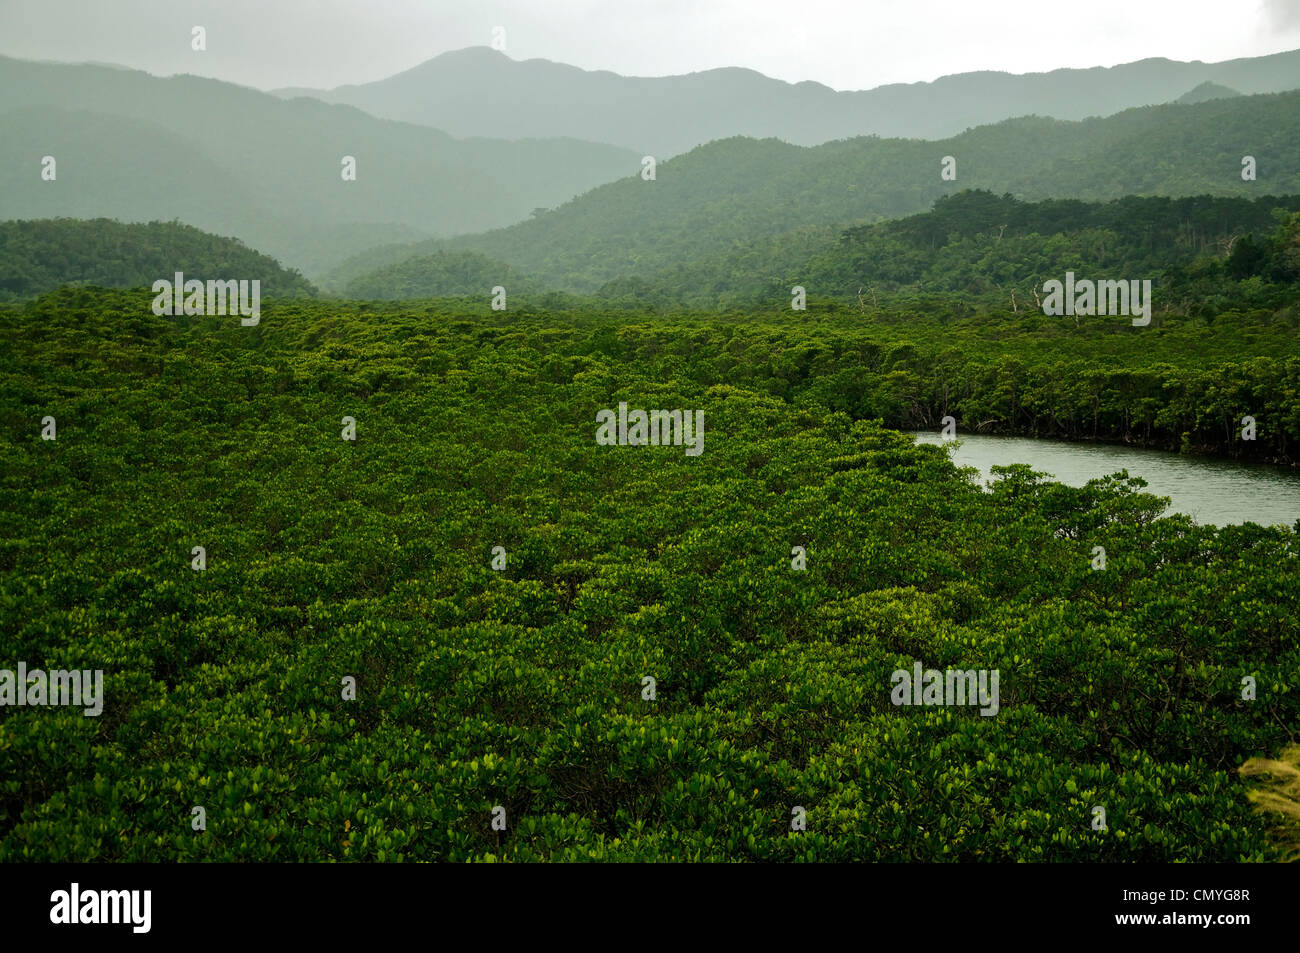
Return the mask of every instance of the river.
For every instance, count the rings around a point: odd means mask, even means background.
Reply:
[[[1182,513],[1202,524],[1219,526],[1245,523],[1293,525],[1300,516],[1300,472],[1280,467],[1181,455],[1177,453],[1100,444],[1073,443],[1038,439],[959,434],[960,445],[950,454],[956,466],[977,468],[986,482],[992,466],[1024,463],[1062,483],[1080,487],[1089,480],[1124,470],[1147,481],[1146,492],[1171,498],[1168,513]],[[938,432],[912,433],[919,443],[939,444],[943,442]]]

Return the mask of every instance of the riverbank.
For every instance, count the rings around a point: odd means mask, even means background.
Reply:
[[[1180,454],[1163,450],[1086,442],[1070,442],[1018,437],[959,434],[950,458],[960,467],[976,467],[983,482],[991,479],[991,467],[1023,463],[1067,485],[1077,486],[1122,470],[1147,481],[1147,492],[1170,499],[1169,513],[1183,513],[1202,523],[1219,526],[1252,522],[1264,525],[1293,525],[1300,517],[1300,471],[1268,464]],[[914,431],[909,434],[921,444],[944,444],[943,437],[931,431]]]

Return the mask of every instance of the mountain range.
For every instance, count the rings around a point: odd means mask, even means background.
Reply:
[[[615,76],[476,48],[449,53],[378,83],[292,98],[192,75],[161,77],[118,66],[37,62],[0,57],[0,219],[105,218],[126,222],[177,221],[239,240],[337,292],[366,273],[413,256],[467,250],[501,261],[551,287],[590,291],[617,277],[645,274],[801,228],[856,224],[923,211],[941,196],[972,187],[1029,198],[1300,192],[1294,160],[1296,97],[1267,91],[1300,87],[1300,51],[1215,64],[1147,60],[1113,68],[1024,75],[978,73],[844,94],[813,83],[788,84],[740,68],[653,79]],[[1259,183],[1242,183],[1238,163],[1249,153],[1260,159]],[[640,177],[645,153],[659,156],[656,181]],[[938,162],[954,156],[956,178],[940,179]],[[43,175],[46,156],[57,163],[53,180]],[[355,159],[355,181],[343,176],[349,156]]]
[[[289,102],[250,88],[195,76],[157,77],[138,71],[98,66],[45,64],[0,57],[0,219],[109,217],[134,222],[177,219],[208,231],[233,236],[309,274],[378,243],[479,231],[525,219],[534,208],[555,204],[639,168],[639,156],[617,147],[568,139],[460,139],[428,127],[375,118],[357,109],[305,99]],[[346,155],[356,158],[356,181],[342,179]],[[42,159],[55,158],[55,180],[42,179]]]
[[[476,252],[508,265],[556,289],[588,293],[617,278],[654,275],[666,269],[691,268],[714,256],[730,255],[729,274],[747,273],[785,250],[835,239],[839,227],[924,212],[939,198],[972,188],[1028,200],[1070,198],[1104,201],[1128,195],[1254,197],[1300,193],[1300,91],[1130,109],[1109,117],[1072,122],[1030,116],[981,127],[941,142],[863,137],[810,147],[738,137],[714,142],[659,164],[653,182],[634,175],[592,190],[560,207],[504,229],[450,239],[376,248],[353,257],[320,280],[323,288],[340,292],[369,272],[442,249]],[[1243,158],[1254,160],[1255,179],[1243,179]],[[953,179],[943,178],[945,156],[952,158]]]
[[[274,90],[277,95],[351,105],[376,116],[431,126],[457,136],[525,137],[564,136],[614,145],[664,159],[710,141],[735,136],[774,138],[806,146],[857,136],[945,139],[972,127],[1028,115],[1079,120],[1141,106],[1168,103],[1209,81],[1247,95],[1300,89],[1300,50],[1210,64],[1154,58],[1108,68],[1068,69],[1022,75],[985,71],[946,76],[931,82],[887,85],[864,91],[837,91],[815,82],[787,83],[744,68],[723,68],[676,76],[645,78],[588,70],[540,59],[518,61],[485,46],[445,53],[415,67],[379,81],[324,90],[297,88]]]

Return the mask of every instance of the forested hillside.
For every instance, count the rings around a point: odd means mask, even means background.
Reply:
[[[176,220],[220,234],[232,234],[314,277],[373,244],[479,231],[520,221],[535,208],[556,205],[595,186],[638,171],[639,154],[611,146],[568,139],[457,139],[439,130],[376,118],[359,110],[306,99],[286,101],[250,88],[191,75],[161,78],[138,71],[85,65],[37,63],[0,56],[0,218],[109,217],[125,221]],[[44,178],[46,155],[55,159],[55,179]],[[353,178],[345,178],[345,156],[354,159]]]
[[[507,287],[510,294],[526,294],[541,290],[537,282],[513,268],[476,253],[440,251],[430,255],[413,257],[374,271],[350,281],[344,291],[345,296],[352,298],[380,300],[458,296],[482,296],[497,286]]]
[[[1300,197],[1222,198],[1203,196],[1178,199],[1130,196],[1101,204],[1062,199],[1033,202],[971,190],[938,199],[929,213],[848,229],[816,228],[741,244],[726,253],[668,269],[646,278],[614,281],[599,289],[602,297],[664,306],[737,307],[788,301],[794,284],[818,297],[875,307],[884,301],[898,306],[926,295],[950,294],[966,302],[1010,310],[1040,307],[1035,290],[1070,271],[1091,278],[1151,279],[1160,310],[1212,315],[1224,309],[1277,308],[1300,298]]]
[[[1128,196],[1213,196],[1251,198],[1300,192],[1300,92],[1134,109],[1103,119],[1069,122],[1030,117],[977,128],[939,142],[858,138],[806,148],[777,141],[736,138],[718,141],[657,165],[653,182],[632,174],[509,228],[450,240],[376,249],[346,262],[322,281],[337,289],[370,270],[442,248],[476,251],[514,266],[556,289],[592,292],[613,279],[645,276],[806,228],[863,224],[925,211],[940,197],[975,188],[1027,200],[1062,198],[1102,201]],[[1254,157],[1256,180],[1243,181],[1243,157]],[[945,155],[954,159],[955,180],[941,179]]]
[[[1051,355],[1094,355],[1104,379],[1182,353],[1189,361],[1124,400],[1176,422],[1247,409],[1299,440],[1297,333],[1256,316],[1162,328],[986,323],[935,322],[919,345],[912,320],[868,324],[855,312],[612,320],[449,306],[270,301],[254,329],[216,317],[153,317],[148,292],[69,289],[5,311],[0,326],[0,570],[0,625],[10,654],[36,665],[105,669],[103,716],[65,709],[0,719],[0,860],[402,860],[535,859],[1240,861],[1277,859],[1285,850],[1236,767],[1282,749],[1300,712],[1300,553],[1292,528],[1200,527],[1181,517],[1156,519],[1163,506],[1123,476],[1072,490],[1013,467],[986,493],[930,448],[863,418],[908,402],[912,376],[947,374],[950,354],[982,339],[990,375],[962,397],[1017,407],[1017,364],[1079,390],[1035,397],[1088,412],[1093,376],[1056,377]],[[596,413],[619,404],[702,410],[704,451],[597,444]],[[891,702],[892,673],[917,665],[1000,671],[998,709],[899,707]],[[1247,378],[1282,367],[1279,391],[1178,390],[1177,382],[1230,380],[1239,364]],[[191,807],[205,807],[206,833],[190,830]],[[1111,554],[1106,571],[1091,568],[1095,545]],[[57,419],[57,439],[41,439],[43,416]],[[1244,677],[1258,680],[1258,699],[1242,700]]]
[[[262,294],[288,298],[316,294],[315,288],[297,272],[284,270],[277,261],[245,246],[239,239],[219,237],[179,223],[126,224],[108,220],[55,219],[49,220],[0,222],[0,301],[13,301],[34,297],[65,285],[96,285],[109,288],[150,287],[158,279],[172,280],[176,271],[201,280],[260,280]]]

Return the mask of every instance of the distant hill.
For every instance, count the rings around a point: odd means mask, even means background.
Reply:
[[[1130,196],[1102,203],[1065,199],[1028,202],[979,190],[940,198],[927,213],[865,226],[811,230],[795,242],[777,238],[743,244],[726,252],[635,281],[634,294],[638,302],[708,307],[742,306],[788,300],[796,283],[818,298],[853,302],[861,292],[868,304],[878,295],[960,294],[1010,306],[1010,293],[1018,293],[1020,305],[1033,304],[1033,289],[1049,278],[1062,278],[1068,269],[1088,277],[1150,278],[1167,291],[1161,276],[1173,275],[1202,259],[1224,260],[1235,249],[1242,277],[1263,271],[1261,261],[1241,259],[1253,253],[1252,240],[1263,243],[1279,226],[1279,215],[1300,212],[1300,195],[1251,199],[1201,196],[1181,198]],[[1265,277],[1284,284],[1300,277],[1300,263],[1287,265],[1278,258],[1278,271]],[[627,295],[626,278],[600,288],[600,296],[622,301]]]
[[[491,289],[499,285],[507,289],[507,295],[536,292],[541,289],[537,282],[514,268],[473,252],[452,252],[440,251],[431,255],[414,257],[370,272],[351,281],[344,292],[347,297],[374,300],[464,296],[470,295],[487,298]]]
[[[374,244],[479,231],[520,221],[538,207],[554,206],[597,185],[639,170],[640,155],[607,145],[557,139],[518,141],[459,139],[427,127],[379,119],[353,108],[304,99],[289,102],[249,88],[192,76],[158,78],[142,72],[97,66],[44,64],[0,57],[0,218],[103,217],[132,221],[181,219],[200,228],[240,237],[289,264],[315,274]],[[57,160],[57,180],[43,181],[39,162],[47,154]],[[342,157],[356,157],[356,181],[342,180]]]
[[[1034,291],[1044,281],[1072,270],[1085,277],[1152,278],[1162,299],[1183,308],[1274,307],[1300,297],[1300,258],[1293,249],[1300,234],[1300,195],[1235,198],[1200,196],[1179,198],[1129,196],[1103,203],[1058,198],[1033,203],[974,189],[938,199],[930,212],[854,227],[814,226],[737,244],[724,251],[644,276],[623,276],[605,283],[590,296],[571,299],[588,307],[743,309],[767,310],[788,304],[792,286],[802,285],[811,299],[869,306],[961,300],[997,308],[1036,306]],[[377,298],[471,295],[484,299],[497,281],[520,293],[536,295],[537,282],[512,275],[510,267],[466,252],[407,259],[352,281],[348,297]],[[1264,285],[1242,289],[1230,283],[1257,275]],[[450,264],[459,261],[461,282],[447,281]],[[1231,288],[1232,300],[1214,298]]]
[[[928,83],[892,84],[865,91],[836,91],[815,82],[790,84],[747,69],[723,68],[677,76],[646,78],[583,69],[542,59],[518,61],[484,46],[449,52],[381,81],[326,90],[293,88],[274,91],[285,97],[304,96],[354,106],[376,116],[423,124],[457,135],[508,138],[563,136],[608,143],[665,159],[710,141],[737,136],[778,139],[806,146],[856,136],[945,139],[972,127],[1030,114],[1071,120],[1110,115],[1132,107],[1170,103],[1197,85],[1212,81],[1252,95],[1300,89],[1300,51],[1207,64],[1154,58],[1108,68],[1066,69],[1023,75],[984,71],[947,76]]]
[[[1240,92],[1222,85],[1207,81],[1179,97],[1176,102],[1186,104],[1193,104],[1218,99],[1231,98],[1241,96]]]
[[[68,284],[82,284],[113,288],[151,287],[155,280],[172,278],[177,270],[189,278],[212,279],[260,280],[262,296],[291,297],[315,296],[317,290],[297,272],[286,270],[276,260],[249,248],[237,239],[219,237],[180,223],[125,224],[109,220],[58,219],[29,221],[0,221],[0,302],[30,299]]]
[[[375,249],[347,261],[323,280],[333,288],[377,268],[443,248],[476,252],[512,265],[559,291],[592,292],[615,278],[652,275],[744,247],[752,251],[764,245],[814,244],[829,234],[827,227],[869,222],[921,212],[942,196],[974,188],[1025,199],[1070,198],[1105,200],[1128,195],[1201,195],[1250,197],[1300,193],[1300,92],[1134,109],[1108,118],[1072,122],[1030,117],[982,127],[942,142],[861,138],[805,148],[773,140],[731,139],[715,142],[658,165],[656,181],[629,176],[509,228],[449,240]],[[1243,181],[1241,161],[1247,153],[1257,158],[1257,181]],[[956,160],[956,181],[941,180],[941,160],[948,154]]]

